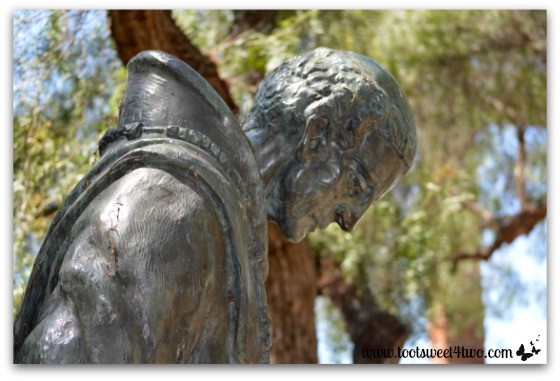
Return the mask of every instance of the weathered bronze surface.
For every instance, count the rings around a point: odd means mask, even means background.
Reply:
[[[163,52],[141,52],[128,65],[127,87],[120,112],[118,126],[106,132],[99,145],[100,160],[70,194],[51,225],[34,265],[21,309],[14,324],[14,362],[23,363],[268,363],[271,329],[263,283],[267,275],[267,218],[276,221],[287,238],[297,243],[310,231],[335,222],[349,232],[370,205],[391,189],[412,164],[416,146],[414,121],[406,100],[392,76],[371,59],[352,53],[320,48],[286,62],[264,79],[243,130],[221,99],[197,73],[181,61]]]

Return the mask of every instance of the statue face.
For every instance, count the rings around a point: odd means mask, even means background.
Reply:
[[[281,212],[275,219],[286,237],[293,242],[299,242],[310,232],[318,228],[324,228],[333,222],[337,222],[344,231],[351,231],[370,205],[378,200],[395,185],[405,171],[404,166],[392,148],[388,146],[383,138],[371,132],[364,140],[359,150],[342,153],[334,148],[327,156],[313,157],[303,163],[293,162],[286,167],[280,184],[281,192]]]

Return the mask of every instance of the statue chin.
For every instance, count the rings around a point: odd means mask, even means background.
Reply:
[[[292,243],[298,243],[302,241],[306,236],[307,232],[306,231],[302,232],[289,233],[289,235],[287,235],[282,229],[282,232],[285,236],[288,241]]]
[[[299,220],[294,223],[286,222],[276,222],[280,228],[281,232],[289,242],[294,243],[298,243],[304,240],[307,234],[313,230],[313,227],[305,223],[307,219],[304,218]]]

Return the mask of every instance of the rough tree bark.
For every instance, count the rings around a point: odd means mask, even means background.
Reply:
[[[265,284],[266,286],[268,304],[272,320],[272,331],[273,329],[271,363],[318,363],[317,342],[315,326],[314,303],[317,293],[315,263],[307,239],[295,245],[286,240],[276,224],[269,222],[269,276]]]

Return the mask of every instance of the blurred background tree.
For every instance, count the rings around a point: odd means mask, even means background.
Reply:
[[[106,26],[106,15],[102,12],[70,11],[33,11],[14,11],[13,26],[13,176],[14,249],[13,253],[14,273],[14,312],[18,308],[33,261],[48,226],[58,208],[71,189],[91,167],[95,159],[96,142],[107,127],[116,123],[117,107],[123,87],[126,73],[117,57]]]
[[[546,243],[546,73],[546,11],[362,11],[287,10],[247,11],[38,11],[14,11],[14,312],[19,306],[28,274],[43,236],[60,203],[96,159],[94,153],[101,133],[116,123],[118,104],[125,84],[125,65],[139,50],[160,49],[180,57],[204,76],[243,122],[259,83],[266,73],[293,56],[319,46],[352,51],[372,57],[392,72],[410,101],[417,123],[419,146],[415,166],[395,190],[370,209],[352,233],[345,233],[333,224],[298,245],[289,244],[274,225],[270,224],[270,274],[266,285],[273,323],[272,361],[279,363],[318,362],[315,304],[320,323],[330,328],[331,355],[353,347],[353,362],[390,362],[396,359],[363,358],[363,348],[394,348],[417,336],[428,336],[434,348],[458,344],[471,348],[484,348],[484,316],[492,308],[506,312],[519,288],[519,277],[507,269],[512,260],[502,260],[501,295],[491,307],[483,304],[480,265],[504,246],[530,233]],[[546,262],[546,245],[533,245],[529,254]]]

